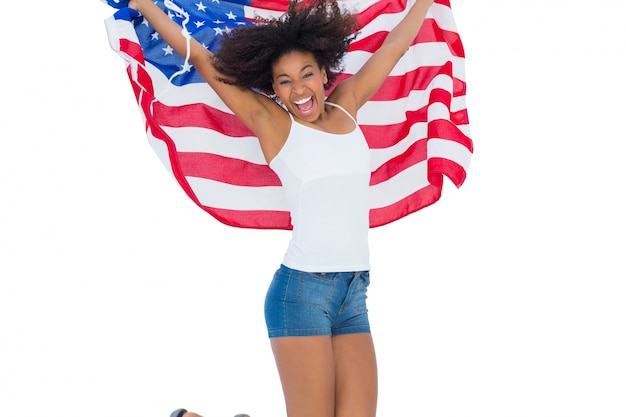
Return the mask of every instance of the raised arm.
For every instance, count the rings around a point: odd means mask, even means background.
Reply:
[[[131,0],[128,5],[139,12],[159,34],[167,44],[183,57],[189,56],[189,61],[203,78],[213,89],[220,98],[247,127],[252,130],[259,139],[264,153],[268,161],[275,154],[277,148],[283,143],[276,143],[276,119],[289,119],[284,111],[276,102],[265,96],[249,89],[245,89],[224,83],[216,78],[220,75],[212,64],[212,53],[191,37],[189,41],[189,52],[187,40],[182,33],[182,28],[177,24],[150,0]]]
[[[390,31],[382,44],[357,73],[338,86],[329,99],[334,99],[356,114],[357,110],[370,99],[383,83],[399,60],[405,53],[417,35],[434,0],[417,0],[403,19]],[[336,93],[337,98],[333,97]]]
[[[188,52],[187,40],[182,33],[182,28],[177,24],[150,0],[130,0],[129,7],[139,11],[142,15],[158,33],[168,45],[172,47],[181,57],[186,57],[189,51],[189,60],[199,72],[208,72],[212,71],[211,59],[212,53],[205,48],[192,38],[190,40]]]

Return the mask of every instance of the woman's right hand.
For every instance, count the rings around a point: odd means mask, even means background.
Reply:
[[[154,3],[150,0],[119,0],[122,1],[127,1],[129,7],[138,11],[141,12],[143,8],[147,5],[149,6],[147,7],[154,6]]]
[[[141,1],[137,0],[131,0],[129,1],[128,2],[128,7],[132,8],[136,10],[139,10],[140,5]]]
[[[141,3],[141,1],[137,0],[102,0],[112,7],[116,8],[117,9],[121,9],[127,7],[129,7],[136,10],[140,7]]]
[[[128,7],[129,4],[129,0],[102,0],[112,7],[119,9],[126,7]]]

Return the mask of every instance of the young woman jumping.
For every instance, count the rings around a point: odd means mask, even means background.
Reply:
[[[330,89],[338,75],[342,60],[358,28],[355,18],[335,1],[315,0],[308,2],[291,2],[285,15],[251,26],[244,26],[224,35],[215,55],[192,39],[190,44],[189,61],[228,107],[257,137],[266,161],[282,182],[292,219],[293,233],[282,262],[271,283],[265,302],[266,324],[282,385],[288,417],[375,417],[377,403],[377,369],[375,352],[369,326],[366,293],[369,282],[369,251],[368,246],[369,212],[370,151],[357,121],[357,112],[376,92],[416,37],[433,0],[418,0],[357,73]],[[178,54],[186,57],[188,45],[180,27],[150,0],[130,0],[129,7],[136,9]],[[172,413],[172,417],[199,417],[181,408]]]

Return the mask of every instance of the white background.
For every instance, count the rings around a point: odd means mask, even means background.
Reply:
[[[623,0],[456,0],[452,5],[467,54],[468,102],[475,153],[466,184],[458,191],[447,182],[442,199],[433,206],[371,233],[372,279],[369,302],[380,372],[379,416],[484,417],[626,417],[626,266],[624,182],[625,102],[626,6]],[[254,417],[284,416],[282,394],[265,332],[262,310],[266,287],[281,259],[288,237],[288,232],[244,230],[223,226],[194,205],[181,191],[149,148],[121,59],[109,48],[103,22],[114,10],[95,0],[74,4],[39,1],[28,5],[28,11],[6,10],[2,26],[0,144],[0,416],[99,417],[164,416],[181,405],[211,417],[247,412]]]

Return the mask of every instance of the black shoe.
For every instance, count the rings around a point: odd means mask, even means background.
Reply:
[[[183,417],[184,414],[187,413],[187,410],[181,408],[176,410],[171,413],[170,417]]]
[[[176,410],[171,413],[170,417],[183,417],[183,415],[188,411],[186,410],[181,408]],[[235,416],[233,417],[250,417],[249,415],[245,414],[239,414]]]

